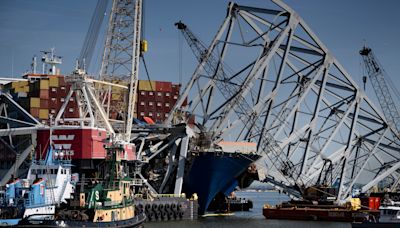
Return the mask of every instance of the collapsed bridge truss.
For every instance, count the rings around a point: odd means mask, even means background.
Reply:
[[[380,110],[373,105],[369,98],[317,37],[298,14],[285,4],[277,0],[272,0],[271,9],[242,6],[233,3],[229,3],[227,15],[207,50],[196,52],[196,39],[186,38],[200,61],[198,66],[166,121],[167,124],[174,123],[174,114],[184,111],[193,116],[203,129],[211,134],[211,140],[215,143],[221,140],[257,142],[257,152],[264,156],[259,165],[265,165],[269,174],[289,186],[295,185],[304,187],[317,185],[327,160],[331,165],[330,179],[335,180],[339,188],[338,199],[345,199],[351,194],[351,190],[356,183],[361,185],[364,192],[384,180],[387,187],[394,188],[398,185],[400,164],[399,159],[400,141]],[[187,107],[183,108],[182,103],[189,97],[191,101]]]

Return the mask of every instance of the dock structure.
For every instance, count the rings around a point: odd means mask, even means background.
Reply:
[[[386,187],[395,189],[400,179],[400,139],[383,114],[298,14],[286,4],[278,0],[272,0],[265,9],[229,3],[226,17],[209,46],[202,44],[186,25],[180,22],[178,26],[200,63],[180,95],[168,105],[169,114],[162,110],[165,119],[164,123],[154,123],[149,117],[137,112],[138,76],[139,60],[144,50],[144,41],[141,35],[141,0],[123,2],[115,0],[107,34],[107,44],[103,56],[103,75],[98,79],[88,76],[84,68],[78,66],[72,74],[65,77],[69,91],[54,116],[58,132],[54,135],[59,150],[68,151],[86,177],[101,164],[101,144],[108,138],[120,141],[127,149],[126,157],[130,166],[123,169],[134,178],[132,185],[148,194],[172,194],[180,195],[190,188],[189,183],[185,178],[198,176],[193,169],[203,159],[218,168],[223,166],[227,176],[216,181],[222,186],[210,188],[210,194],[199,195],[200,202],[206,196],[208,201],[200,205],[200,210],[206,210],[209,202],[219,191],[227,191],[237,186],[236,178],[246,172],[248,166],[255,162],[259,172],[258,178],[299,199],[307,187],[318,185],[337,186],[336,200],[341,201],[347,199],[355,185],[363,186],[362,191],[366,192],[375,185],[384,182]],[[15,156],[15,164],[3,175],[0,184],[4,185],[33,150],[45,151],[46,142],[36,145],[37,130],[47,127],[37,120],[43,117],[28,112],[11,98],[16,88],[3,89],[0,97],[1,141],[4,153],[11,151]],[[92,129],[88,146],[90,153],[71,153],[73,145],[65,142],[72,133],[62,133],[61,130],[84,129]],[[115,31],[128,33],[129,43],[124,42],[124,66],[125,71],[111,71],[116,63],[109,57],[119,40],[112,35]],[[245,142],[255,146],[250,148],[230,147],[232,151],[224,151],[223,141]],[[132,23],[121,25],[114,20],[129,17]],[[147,92],[158,92],[149,81]],[[70,102],[76,102],[76,110],[70,113]],[[118,26],[130,26],[131,30],[118,30]],[[52,119],[47,111],[48,121],[43,123],[52,125]],[[19,145],[23,136],[27,143],[24,147]],[[225,166],[239,160],[239,166]],[[24,83],[35,83],[33,79],[28,78]],[[220,175],[222,170],[217,170],[216,174]],[[213,178],[214,173],[210,173],[209,178]]]

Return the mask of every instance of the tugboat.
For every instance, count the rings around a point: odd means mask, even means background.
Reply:
[[[68,205],[57,212],[54,220],[43,220],[38,223],[28,219],[24,219],[19,222],[19,227],[140,227],[146,219],[145,213],[136,211],[133,196],[134,180],[128,177],[126,171],[127,167],[124,163],[126,157],[124,144],[114,142],[106,146],[107,154],[104,166],[104,171],[105,177],[104,181],[99,179],[87,181],[83,179],[80,183],[80,190],[75,191],[74,197],[70,200]],[[86,191],[84,188],[86,184],[89,185]]]
[[[63,152],[58,153],[56,149],[53,155],[53,148],[50,146],[45,160],[34,161],[31,165],[26,179],[19,179],[13,178],[7,183],[5,191],[0,191],[0,226],[12,226],[16,225],[22,220],[33,220],[37,221],[54,219],[56,208],[61,203],[65,203],[67,199],[70,199],[74,191],[77,179],[71,177],[77,177],[77,174],[71,174],[71,166],[69,156],[64,156]]]
[[[217,194],[217,195],[213,200],[208,207],[208,211],[214,211],[218,213],[223,213],[239,211],[251,211],[249,210],[253,208],[253,202],[249,199],[236,197],[235,192],[233,192],[227,197],[226,195],[222,193]]]
[[[46,181],[41,178],[36,178],[31,185],[30,185],[27,179],[21,181],[20,179],[13,179],[8,182],[6,186],[6,190],[0,193],[0,226],[15,226],[24,218],[31,220],[48,220],[54,218],[55,208],[55,204],[49,204],[45,202],[46,194]]]
[[[54,204],[59,205],[62,203],[66,203],[69,198],[70,200],[75,189],[76,185],[78,181],[78,174],[76,173],[72,174],[71,166],[71,156],[69,152],[58,148],[54,148],[53,144],[49,148],[44,161],[40,160],[37,162],[33,162],[28,171],[27,179],[32,180],[36,178],[41,178],[46,180],[46,194],[45,202],[48,204]],[[52,142],[50,139],[50,145]]]
[[[361,227],[365,228],[372,227],[376,228],[375,227],[379,228],[380,227],[384,228],[399,227],[400,225],[400,202],[392,201],[394,200],[390,199],[389,194],[385,194],[381,204],[379,205],[379,209],[380,213],[379,216],[375,216],[371,220],[360,223],[352,223],[352,227],[355,228]]]

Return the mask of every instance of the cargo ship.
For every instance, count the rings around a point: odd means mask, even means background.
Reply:
[[[218,144],[221,148],[208,151],[202,151],[194,149],[189,151],[191,156],[187,160],[188,171],[184,179],[183,188],[183,192],[190,195],[196,193],[199,198],[199,214],[204,214],[207,210],[210,204],[217,194],[221,193],[227,196],[231,194],[238,185],[238,178],[247,171],[248,167],[254,162],[260,158],[260,155],[256,154],[256,144],[247,142],[231,142],[223,141]]]
[[[199,210],[199,215],[205,214],[210,204],[217,195],[221,195],[229,196],[236,187],[247,187],[253,180],[258,178],[257,172],[253,163],[261,157],[256,152],[256,144],[249,142],[239,142],[221,141],[216,143],[212,143],[208,134],[197,129],[190,125],[183,124],[180,124],[169,127],[162,125],[147,126],[145,130],[149,132],[145,139],[138,138],[136,142],[138,156],[142,156],[146,158],[151,157],[148,161],[143,163],[142,174],[151,186],[161,194],[176,194],[185,193],[188,198],[195,194],[198,196]],[[188,135],[187,148],[182,148],[182,143],[177,144],[173,143],[181,139],[182,135]],[[177,184],[181,175],[182,185]],[[178,167],[180,161],[184,161],[183,165]],[[177,170],[184,170],[180,175]],[[150,148],[142,150],[139,148]],[[138,130],[138,134],[143,131]]]

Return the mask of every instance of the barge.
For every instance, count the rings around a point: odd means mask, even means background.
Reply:
[[[371,221],[379,217],[380,211],[375,209],[361,209],[355,210],[351,207],[347,207],[334,205],[312,205],[298,204],[284,203],[274,207],[268,205],[264,205],[263,210],[263,214],[266,219],[274,219],[297,220],[325,221],[340,222],[354,222],[361,223]]]

